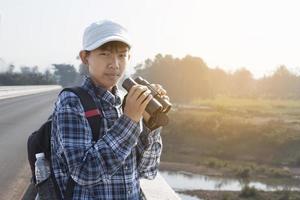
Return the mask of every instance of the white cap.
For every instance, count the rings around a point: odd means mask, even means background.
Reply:
[[[129,46],[129,48],[131,47],[131,43],[128,34],[127,30],[119,24],[115,22],[108,20],[103,20],[91,24],[85,29],[83,37],[83,50],[87,50],[90,51],[95,49],[99,47],[108,42],[114,41],[118,41],[123,42]]]
[[[38,153],[35,155],[37,160],[37,158],[44,158],[45,156],[45,154],[43,153]]]

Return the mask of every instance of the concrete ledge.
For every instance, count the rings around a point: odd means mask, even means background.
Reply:
[[[0,86],[0,100],[3,99],[10,98],[27,95],[39,93],[54,90],[55,90],[63,88],[59,85],[33,85],[35,86],[30,85],[28,86]]]
[[[168,184],[160,174],[158,173],[156,179],[152,180],[141,179],[140,184],[141,182],[141,187],[143,194],[145,200],[182,200]],[[36,190],[33,184],[30,184],[27,189],[24,193],[23,196],[22,200],[33,200],[36,194]]]
[[[168,184],[160,174],[159,172],[154,180],[151,180],[141,179],[140,183],[143,194],[146,200],[179,200],[181,199],[175,192]]]

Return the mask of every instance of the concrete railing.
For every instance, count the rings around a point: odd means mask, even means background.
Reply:
[[[61,86],[57,85],[32,85],[28,86],[0,86],[0,99],[3,99],[15,97],[22,96],[26,95],[39,93],[54,90],[61,89]]]
[[[139,182],[141,182],[141,188],[145,199],[148,200],[179,200],[181,199],[175,192],[168,184],[162,176],[161,176],[159,172],[154,180],[149,180],[143,179]]]
[[[160,174],[158,173],[155,179],[154,180],[150,180],[142,179],[140,182],[144,200],[182,200],[168,184]],[[36,194],[36,190],[33,184],[30,184],[27,189],[22,196],[23,196],[22,200],[30,200],[34,199]]]

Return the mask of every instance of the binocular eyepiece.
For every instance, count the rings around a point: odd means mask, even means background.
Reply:
[[[166,99],[162,98],[162,96],[152,87],[150,83],[141,77],[140,76],[134,79],[130,78],[125,79],[122,85],[127,91],[128,92],[134,84],[135,85],[139,84],[142,85],[147,86],[148,88],[151,92],[151,94],[154,98],[150,101],[146,107],[146,111],[151,117],[149,121],[151,125],[151,127],[158,126],[163,126],[167,125],[168,121],[168,116],[166,115],[169,111],[171,108],[172,104]]]

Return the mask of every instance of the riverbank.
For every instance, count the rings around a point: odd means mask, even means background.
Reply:
[[[249,163],[244,164],[238,163],[229,163],[227,160],[227,165],[221,168],[220,166],[214,167],[211,163],[207,163],[207,165],[202,165],[190,163],[179,162],[175,162],[161,161],[159,170],[164,171],[179,172],[181,171],[196,174],[219,177],[238,178],[250,179],[257,180],[264,180],[264,179],[268,180],[272,178],[272,180],[277,179],[277,182],[281,180],[283,181],[288,180],[294,183],[300,183],[300,168],[291,168],[291,169],[287,167],[283,168],[277,168],[269,165],[269,170],[278,171],[278,172],[282,171],[286,172],[286,176],[283,175],[279,176],[270,177],[269,174],[263,172],[259,173],[247,174],[249,175],[243,174],[247,177],[241,177],[240,171],[234,171],[238,168],[242,168]],[[226,166],[236,166],[236,168],[228,167]],[[268,166],[263,165],[264,168],[268,168]],[[259,167],[258,165],[254,167]],[[268,171],[263,171],[266,172]]]
[[[196,197],[205,200],[236,200],[240,199],[265,200],[285,200],[300,199],[300,193],[299,189],[300,179],[272,178],[265,176],[262,178],[255,177],[245,180],[241,180],[229,174],[224,173],[220,170],[213,169],[206,166],[198,166],[188,163],[161,162],[160,167],[160,171],[172,187],[173,184],[175,190],[180,194],[184,194],[190,197]],[[248,187],[249,184],[257,188]]]

